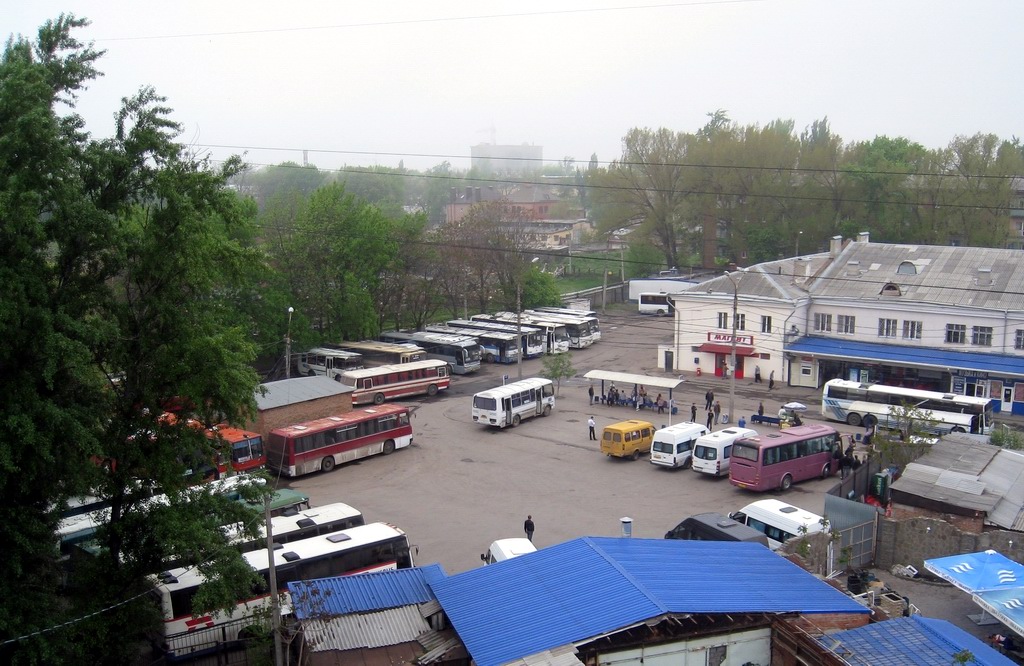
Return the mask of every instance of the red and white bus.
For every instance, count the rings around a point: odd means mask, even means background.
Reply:
[[[247,472],[263,468],[266,463],[266,455],[264,449],[263,440],[261,434],[223,425],[219,425],[207,430],[206,434],[208,438],[214,441],[217,450],[216,463],[218,473],[222,476],[229,473]],[[223,440],[228,446],[219,445],[218,439]]]
[[[424,394],[432,396],[449,387],[451,373],[448,364],[440,360],[429,359],[394,365],[388,365],[342,372],[339,381],[355,388],[352,398],[353,404],[382,404],[385,400]]]
[[[730,470],[730,482],[734,485],[753,491],[763,491],[776,489],[787,490],[793,483],[815,478],[825,478],[835,473],[839,467],[832,453],[841,446],[839,433],[833,428],[819,423],[789,428],[781,431],[740,439],[733,445]]]
[[[293,477],[319,471],[331,471],[339,464],[377,454],[389,454],[397,449],[409,446],[413,438],[408,408],[397,405],[381,405],[357,409],[348,413],[276,429],[271,432],[267,444],[267,461],[270,468],[281,475]]]

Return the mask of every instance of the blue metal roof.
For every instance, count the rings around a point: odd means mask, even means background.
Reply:
[[[357,612],[377,611],[430,601],[436,599],[429,585],[447,576],[439,563],[408,569],[392,570],[287,583],[296,615],[300,619],[325,615],[341,615]]]
[[[850,358],[877,361],[889,361],[912,366],[990,372],[1001,376],[1016,375],[1024,376],[1024,357],[991,353],[979,353],[906,345],[874,343],[815,336],[806,336],[786,346],[785,351],[789,353],[806,354],[838,358]]]
[[[871,624],[855,629],[834,633],[818,638],[819,643],[834,653],[843,657],[852,665],[891,666],[930,666],[953,663],[952,656],[965,649],[970,651],[975,659],[969,663],[981,666],[1012,666],[1014,662],[983,642],[952,624],[944,620],[915,616],[907,618],[900,618]]]
[[[499,563],[454,575],[432,584],[434,593],[478,666],[494,666],[550,648],[590,638],[668,613],[737,613],[741,612],[870,613],[865,608],[842,593],[764,547],[754,543],[584,537]]]

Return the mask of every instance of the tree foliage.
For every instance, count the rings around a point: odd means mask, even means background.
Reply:
[[[561,380],[573,377],[577,372],[572,363],[572,357],[570,353],[547,355],[543,360],[543,369],[541,373],[542,376],[555,382],[556,388],[556,395],[560,390]]]

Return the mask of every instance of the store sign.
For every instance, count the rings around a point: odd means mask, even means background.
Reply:
[[[732,344],[733,335],[727,333],[707,332],[707,338],[708,342],[722,344]],[[740,345],[753,346],[753,337],[748,335],[736,335],[736,344]]]
[[[989,373],[986,371],[964,370],[959,370],[953,375],[955,376],[981,378],[985,379],[989,378]]]

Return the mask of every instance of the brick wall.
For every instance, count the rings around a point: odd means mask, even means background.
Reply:
[[[1024,555],[1024,533],[1005,530],[980,531],[979,520],[958,516],[951,516],[949,521],[940,518],[918,516],[909,510],[901,519],[895,507],[892,518],[880,518],[876,539],[875,566],[889,570],[894,564],[913,565],[919,572],[926,573],[923,560],[963,553],[977,552],[993,549],[1018,562]],[[973,529],[962,529],[960,525],[967,525]]]
[[[258,432],[266,438],[273,429],[349,412],[353,409],[351,392],[305,401],[271,409],[259,411],[256,418],[248,424],[245,428]]]

